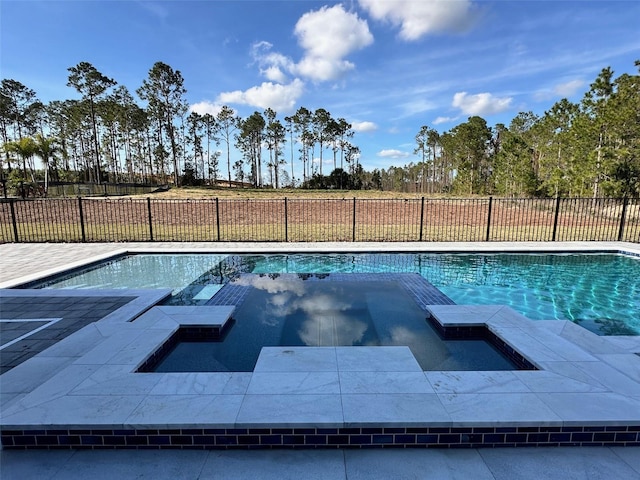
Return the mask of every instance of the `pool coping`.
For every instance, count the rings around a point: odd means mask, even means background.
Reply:
[[[619,253],[640,256],[640,244],[625,242],[582,242],[405,242],[401,243],[383,242],[331,242],[297,243],[275,242],[271,243],[241,242],[133,242],[118,244],[81,244],[86,248],[93,246],[98,250],[105,246],[111,247],[107,251],[40,271],[20,276],[0,282],[0,289],[12,288],[75,269],[83,268],[92,264],[129,254],[180,253],[252,254],[305,253],[468,253],[610,253]],[[73,248],[76,244],[17,244],[21,247],[32,246],[36,248],[59,247]],[[15,244],[0,244],[0,247],[11,247]]]
[[[27,376],[44,363],[74,360],[49,378],[3,402],[1,421],[3,448],[79,446],[98,447],[117,446],[211,448],[262,446],[465,446],[591,444],[640,445],[640,337],[600,337],[567,321],[532,321],[504,306],[428,306],[434,318],[444,325],[485,326],[541,370],[508,372],[418,372],[406,347],[320,347],[322,356],[336,361],[320,371],[318,365],[328,364],[312,357],[312,361],[281,363],[284,350],[302,353],[287,347],[267,349],[253,373],[167,374],[132,374],[147,355],[178,328],[180,322],[156,306],[147,310],[134,322],[117,310],[109,320],[90,325],[0,377],[3,395],[9,393],[17,378]],[[338,357],[362,355],[345,367]],[[626,252],[630,249],[616,243],[609,251]],[[589,244],[589,251],[604,251]],[[354,252],[350,243],[342,251]],[[636,245],[631,253],[640,253]]]

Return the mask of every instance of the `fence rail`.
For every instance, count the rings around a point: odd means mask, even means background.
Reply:
[[[0,202],[0,242],[113,242],[136,241],[265,241],[303,242],[314,241],[571,241],[626,241],[640,243],[640,199],[586,198],[568,198],[546,199],[518,198],[435,199],[429,198],[395,199],[308,199],[294,198],[272,199],[196,199],[183,200],[90,198],[71,198],[18,200],[8,199]]]

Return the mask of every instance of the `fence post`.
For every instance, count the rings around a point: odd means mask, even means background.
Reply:
[[[488,216],[487,220],[486,239],[485,241],[489,242],[490,236],[490,227],[491,223],[492,207],[492,203],[493,197],[489,197]]]
[[[288,204],[287,197],[284,197],[284,206],[285,234],[285,242],[288,242]]]
[[[217,241],[220,242],[220,226],[219,207],[219,202],[218,197],[215,198],[216,214],[217,236]]]
[[[147,197],[147,201],[148,219],[149,225],[150,241],[154,241],[153,233],[152,218],[151,206],[151,202],[149,197]]]
[[[82,203],[82,197],[78,196],[78,202],[80,221],[82,242],[86,242],[85,226],[84,221],[84,217]]]
[[[423,227],[424,211],[424,207],[425,199],[423,196],[421,199],[421,207],[420,224],[419,241],[423,241]]]
[[[17,226],[17,223],[15,211],[14,206],[14,200],[15,199],[11,198],[9,204],[10,202],[10,209],[12,220],[13,230],[14,236],[14,240],[17,244],[19,241]]]
[[[623,200],[623,205],[620,222],[619,230],[618,235],[618,239],[617,239],[619,242],[623,240],[624,235],[625,223],[626,214],[628,203],[628,198],[625,196]]]
[[[356,238],[356,197],[354,197],[353,200],[353,217],[352,236],[352,242],[355,242]]]
[[[560,204],[561,198],[558,196],[556,200],[556,204],[554,220],[552,236],[552,241],[556,241],[556,235],[559,216]]]

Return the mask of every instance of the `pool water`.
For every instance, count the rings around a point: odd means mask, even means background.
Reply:
[[[222,285],[244,273],[419,273],[458,304],[504,304],[534,320],[551,319],[570,320],[600,335],[640,335],[640,258],[618,254],[334,254],[226,255],[199,255],[183,254],[131,255],[82,272],[44,282],[36,286],[40,288],[149,288],[167,287],[174,289],[171,304],[206,304]]]
[[[257,358],[263,346],[408,346],[423,370],[514,370],[514,365],[484,340],[442,340],[426,319],[426,315],[402,285],[393,281],[332,281],[330,274],[320,278],[301,275],[285,274],[281,275],[244,275],[237,281],[248,287],[249,292],[233,314],[234,321],[222,341],[181,341],[153,370],[157,372],[231,371],[253,371]]]

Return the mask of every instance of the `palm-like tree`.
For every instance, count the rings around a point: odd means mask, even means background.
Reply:
[[[50,137],[45,137],[41,134],[37,134],[34,143],[35,147],[33,152],[42,159],[44,165],[45,177],[45,181],[44,192],[46,197],[48,187],[49,160],[54,158],[54,154],[60,149],[57,145],[57,139]],[[52,171],[57,172],[54,161],[54,165]]]
[[[27,167],[26,169],[27,160],[30,160],[36,152],[36,143],[32,137],[24,137],[18,140],[5,143],[4,148],[5,152],[13,153],[22,159],[23,173],[23,180],[26,181],[27,175]],[[33,180],[35,179],[32,171],[31,175]]]

